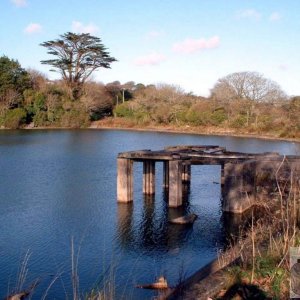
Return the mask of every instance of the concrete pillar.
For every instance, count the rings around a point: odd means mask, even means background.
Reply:
[[[238,213],[242,213],[252,206],[255,200],[255,191],[256,189],[255,184],[256,166],[255,161],[247,161],[240,163],[226,163],[224,167],[224,174],[225,180],[224,185],[222,189],[223,199],[223,211],[227,212]]]
[[[163,187],[164,189],[168,189],[169,187],[169,161],[164,161],[163,164]]]
[[[117,175],[117,201],[120,202],[129,202],[133,201],[133,161],[130,159],[122,158],[118,158],[117,161],[118,172]]]
[[[169,161],[169,206],[172,207],[178,207],[182,205],[182,161],[180,160],[172,160],[174,161]]]
[[[185,183],[190,183],[191,179],[191,165],[189,164],[183,164],[182,169],[182,181]]]
[[[224,167],[224,163],[222,163],[221,166],[221,178],[220,182],[221,180],[221,185],[223,186],[225,182]]]
[[[184,201],[188,199],[187,195],[190,193],[190,189],[191,175],[191,165],[189,164],[184,163],[182,166],[182,178],[183,188],[182,186],[183,192],[183,199]]]
[[[143,164],[143,193],[147,195],[153,195],[155,192],[155,161],[144,161]]]
[[[292,191],[295,192],[299,190],[300,184],[300,159],[289,160],[288,158],[272,159],[265,158],[267,159],[261,159],[257,161],[257,185],[259,193],[257,198],[263,197],[267,194],[269,194],[277,190],[279,187],[283,195],[289,195]]]

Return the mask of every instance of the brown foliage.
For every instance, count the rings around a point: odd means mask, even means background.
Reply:
[[[96,120],[106,115],[110,115],[112,114],[113,106],[113,100],[110,94],[107,90],[103,84],[101,84],[93,82],[90,82],[85,85],[84,95],[81,98],[81,102],[85,104],[86,109],[89,113],[92,118]]]

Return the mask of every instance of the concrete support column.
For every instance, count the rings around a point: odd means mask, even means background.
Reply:
[[[169,161],[169,206],[172,207],[178,207],[182,205],[182,161],[180,160],[172,160],[174,161]]]
[[[155,161],[144,161],[143,164],[143,193],[147,195],[153,195],[155,192]]]
[[[117,161],[118,172],[117,175],[117,201],[120,202],[124,202],[124,203],[133,201],[133,161],[130,159],[122,158],[118,158]]]
[[[224,185],[225,181],[224,166],[225,166],[223,162],[221,165],[221,179],[220,179],[222,187]]]
[[[224,174],[225,180],[224,185],[222,190],[224,202],[223,203],[223,211],[227,212],[238,213],[242,213],[252,206],[255,200],[255,185],[256,165],[255,161],[248,161],[240,163],[226,163],[224,167]]]
[[[182,174],[183,192],[183,199],[186,200],[187,198],[187,196],[190,192],[191,173],[191,165],[189,164],[184,163],[182,166]]]
[[[182,181],[185,183],[190,183],[191,179],[191,165],[189,164],[183,164],[182,169]]]
[[[163,164],[163,187],[164,189],[168,189],[169,187],[169,161],[164,161]]]

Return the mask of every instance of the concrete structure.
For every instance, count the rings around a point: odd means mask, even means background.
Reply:
[[[188,190],[191,180],[191,165],[221,165],[221,178],[223,201],[223,211],[235,213],[241,213],[251,207],[258,198],[257,195],[256,182],[258,171],[260,175],[267,176],[271,181],[278,180],[274,175],[270,175],[272,170],[275,175],[276,170],[282,169],[282,173],[290,174],[293,173],[299,178],[300,168],[300,156],[283,156],[276,153],[251,154],[226,151],[225,148],[217,146],[178,146],[174,147],[168,147],[163,150],[157,151],[146,150],[126,152],[118,154],[117,198],[118,202],[127,203],[133,201],[133,162],[143,162],[143,193],[146,195],[155,195],[155,162],[163,162],[163,186],[168,193],[168,202],[170,207],[180,207],[183,203],[183,191]]]

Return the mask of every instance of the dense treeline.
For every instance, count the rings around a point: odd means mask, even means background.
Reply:
[[[262,102],[241,98],[230,99],[226,98],[218,98],[212,92],[212,96],[208,98],[198,97],[185,93],[176,87],[165,85],[160,86],[151,86],[136,92],[133,100],[117,106],[114,111],[116,116],[126,118],[132,120],[141,126],[153,124],[166,125],[172,124],[180,127],[188,125],[199,129],[204,127],[228,129],[237,132],[265,134],[272,134],[277,136],[300,138],[300,97],[285,98],[270,102]]]
[[[80,128],[89,126],[91,122],[104,118],[121,118],[141,127],[152,125],[161,125],[188,126],[198,128],[209,127],[213,128],[232,129],[232,131],[265,134],[271,134],[284,137],[300,137],[300,96],[288,98],[275,83],[268,81],[259,74],[250,72],[236,73],[220,79],[213,88],[209,98],[200,97],[185,92],[178,87],[164,84],[147,86],[130,82],[123,84],[117,81],[104,85],[104,84],[87,81],[84,85],[80,97],[75,100],[71,88],[63,81],[50,81],[42,74],[35,70],[24,70],[17,61],[1,56],[0,61],[0,128],[21,128],[26,126],[37,127],[57,127]],[[261,90],[248,89],[252,82],[256,88],[262,86]],[[266,91],[266,86],[271,87]]]
[[[50,81],[42,74],[35,70],[24,70],[17,61],[12,60],[5,56],[0,57],[0,127],[15,129],[30,125],[36,127],[66,127],[77,128],[89,126],[90,122],[112,114],[114,106],[119,102],[130,99],[132,96],[130,89],[133,89],[134,84],[130,82],[126,84],[122,85],[118,81],[105,85],[99,83],[89,82],[85,83],[80,99],[74,99],[73,95],[73,91],[63,80],[59,81]]]

